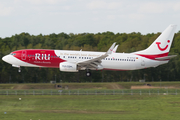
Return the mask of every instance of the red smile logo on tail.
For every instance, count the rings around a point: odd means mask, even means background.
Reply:
[[[165,48],[161,48],[160,46],[161,42],[156,42],[157,45],[159,50],[164,51],[168,48],[168,46],[167,44]],[[166,41],[169,43],[170,41],[171,40]]]

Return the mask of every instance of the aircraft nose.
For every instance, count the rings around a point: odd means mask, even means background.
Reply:
[[[2,58],[3,61],[8,62],[9,60],[9,55],[7,55]]]

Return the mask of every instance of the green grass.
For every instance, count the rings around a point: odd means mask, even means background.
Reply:
[[[0,120],[39,120],[55,120],[59,119],[72,120],[105,120],[103,119],[114,120],[118,119],[127,120],[125,119],[134,120],[172,120],[179,119],[180,107],[180,92],[179,85],[180,87],[180,82],[147,82],[153,86],[174,86],[175,89],[141,89],[130,90],[131,86],[139,86],[145,83],[133,82],[118,82],[116,83],[65,83],[59,84],[63,86],[68,86],[68,90],[63,89],[62,93],[67,95],[60,95],[58,89],[54,88],[54,84],[45,83],[31,84],[33,83],[25,84],[0,84],[0,94],[5,94],[0,96]],[[33,91],[34,92],[39,95],[33,95]],[[79,96],[77,93],[84,94]],[[40,95],[43,93],[49,95]],[[21,102],[18,98],[22,98]],[[166,93],[169,95],[162,95]],[[92,93],[94,95],[88,95]],[[54,94],[59,94],[59,95],[52,95]],[[104,95],[107,94],[112,94],[110,95]],[[115,93],[117,95],[112,95]],[[3,113],[6,112],[6,114]]]
[[[133,86],[142,86],[146,83],[134,82],[106,82],[108,83],[105,82],[101,83],[57,83],[57,85],[62,85],[62,86],[64,90],[67,85],[69,89],[104,89],[102,90],[109,89],[130,89],[132,85]],[[16,90],[25,89],[56,89],[55,86],[55,84],[45,83],[25,83],[21,84],[0,84],[0,89],[12,89]],[[151,84],[152,86],[159,87],[161,86],[162,87],[174,86],[176,88],[180,88],[180,82],[145,82]]]
[[[79,95],[81,96],[75,95],[66,95],[60,96],[56,95],[50,96],[52,95],[35,95],[37,96],[30,95],[26,96],[22,95],[10,95],[8,96],[4,95],[0,95],[0,120],[31,120],[29,119],[36,120],[59,120],[63,119],[70,120],[92,120],[90,119],[99,120],[105,120],[103,119],[114,120],[118,119],[127,120],[125,119],[134,120],[139,120],[143,119],[150,120],[172,120],[179,119],[180,107],[180,95],[105,95]],[[18,98],[22,98],[21,102]],[[4,112],[8,112],[5,115]]]
[[[156,95],[161,95],[165,94],[168,95],[173,95],[180,94],[180,89],[115,89],[117,90],[109,89],[81,89],[71,90],[67,90],[51,89],[53,90],[48,89],[38,90],[39,89],[19,90],[6,90],[2,89],[1,91],[0,89],[0,95],[123,95],[128,94],[135,95],[133,94],[140,95],[147,95],[151,94]]]

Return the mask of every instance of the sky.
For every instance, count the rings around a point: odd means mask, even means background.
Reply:
[[[126,33],[139,32],[143,34],[161,32],[167,27],[171,24],[177,24],[178,26],[176,32],[180,30],[180,0],[0,0],[0,38],[10,37],[13,35],[23,33],[21,32],[26,32],[32,35],[40,35],[38,34],[48,35],[53,33],[57,34],[63,32],[68,34],[71,33],[77,34],[80,33],[94,33],[110,31],[116,33]]]

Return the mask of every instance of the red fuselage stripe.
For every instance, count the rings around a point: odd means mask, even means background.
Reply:
[[[164,57],[168,56],[168,54],[169,52],[166,53],[153,55],[149,55],[139,54],[135,54],[146,58],[153,60],[157,60],[154,58]],[[158,60],[156,61],[160,61],[162,60]]]

